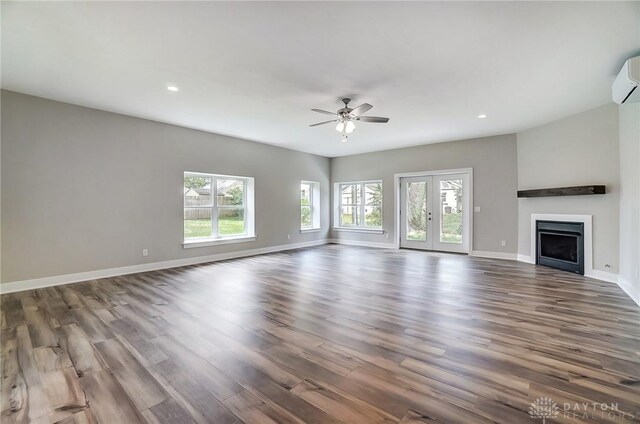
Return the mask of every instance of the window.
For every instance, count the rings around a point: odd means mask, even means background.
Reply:
[[[185,244],[229,241],[237,239],[254,237],[253,202],[253,178],[184,172],[184,238]]]
[[[335,220],[338,224],[338,228],[350,229],[382,230],[382,181],[368,181],[366,182],[342,183],[336,184],[336,201],[337,207]]]
[[[320,229],[320,190],[318,182],[302,181],[300,185],[300,205],[301,227],[301,232]]]

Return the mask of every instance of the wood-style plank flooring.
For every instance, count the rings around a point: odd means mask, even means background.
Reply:
[[[540,423],[529,416],[530,403],[545,395],[563,408],[564,403],[595,402],[617,405],[616,415],[566,415],[563,410],[552,422],[638,422],[640,415],[640,310],[616,285],[528,264],[443,254],[328,245],[315,248],[85,282],[2,296],[2,423],[319,423]]]

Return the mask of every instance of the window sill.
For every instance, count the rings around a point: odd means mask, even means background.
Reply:
[[[208,239],[203,239],[184,241],[182,245],[184,249],[202,247],[214,246],[228,244],[240,243],[247,242],[251,242],[256,240],[256,236],[241,236],[239,237],[228,238]]]
[[[384,234],[384,230],[382,229],[374,229],[360,228],[354,227],[356,228],[342,227],[333,227],[333,231],[337,231],[354,232],[361,233],[380,234]]]
[[[305,229],[302,229],[301,228],[300,233],[304,234],[305,233],[313,233],[320,232],[323,230],[320,228],[309,228]]]

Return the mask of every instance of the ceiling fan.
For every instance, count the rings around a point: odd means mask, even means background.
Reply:
[[[343,137],[341,142],[346,142],[349,134],[353,133],[356,130],[355,121],[375,123],[387,123],[390,118],[382,117],[363,116],[361,115],[374,107],[367,103],[365,103],[353,109],[348,107],[350,100],[349,98],[343,98],[344,108],[339,109],[336,113],[318,109],[311,109],[312,111],[332,116],[336,118],[334,119],[310,125],[310,127],[313,127],[330,123],[337,122],[336,131],[341,132]]]

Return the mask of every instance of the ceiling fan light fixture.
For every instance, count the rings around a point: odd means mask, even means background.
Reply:
[[[354,132],[356,127],[353,121],[350,120],[346,122],[345,127],[345,132],[348,134],[350,134]]]
[[[335,129],[338,132],[342,134],[341,142],[347,142],[348,136],[353,133],[356,129],[355,121],[370,123],[388,123],[390,118],[362,115],[374,107],[366,102],[357,107],[353,108],[349,108],[350,99],[346,98],[341,100],[344,104],[344,108],[338,109],[335,113],[320,109],[311,109],[311,111],[332,116],[333,119],[327,121],[311,124],[310,127],[314,127],[337,122]]]

